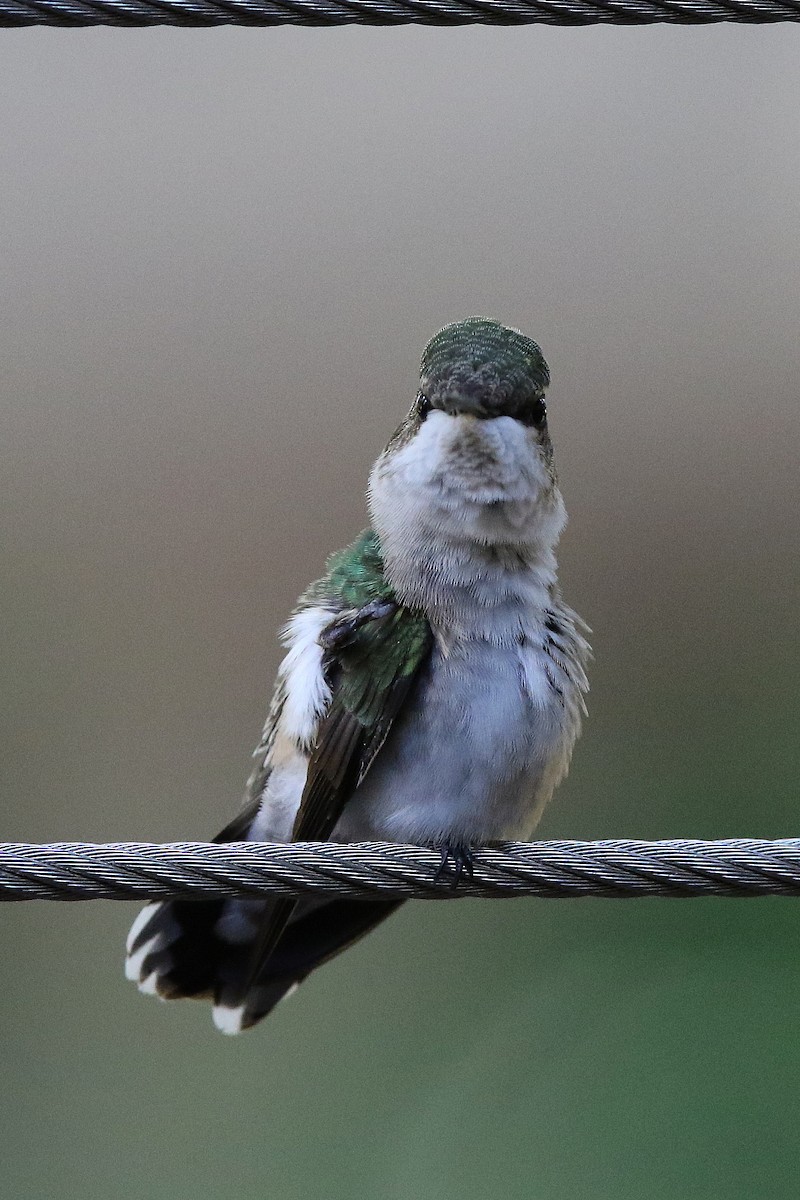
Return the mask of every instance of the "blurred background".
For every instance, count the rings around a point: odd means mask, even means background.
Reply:
[[[595,629],[590,717],[569,778],[540,827],[541,837],[799,835],[800,711],[798,614],[800,193],[800,29],[721,28],[6,32],[0,50],[0,327],[3,604],[2,839],[164,840],[210,836],[236,811],[280,656],[275,633],[300,590],[365,522],[363,491],[369,466],[414,397],[420,350],[443,323],[477,312],[517,325],[540,341],[551,367],[550,424],[571,521],[560,552],[565,595]],[[134,905],[2,905],[2,1198],[173,1200],[504,1197],[510,1200],[775,1200],[795,1194],[799,1143],[800,904],[788,901],[528,901],[410,905],[361,945],[324,969],[256,1031],[232,1041],[215,1033],[206,1005],[156,1005],[122,979],[122,948]]]

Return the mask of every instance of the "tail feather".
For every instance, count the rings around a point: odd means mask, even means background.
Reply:
[[[126,977],[138,983],[140,990],[164,999],[197,998],[214,1000],[213,1023],[223,1032],[233,1034],[251,1027],[271,1011],[280,999],[294,991],[311,971],[355,942],[394,911],[400,901],[336,901],[305,900],[299,903],[279,940],[257,971],[253,971],[253,946],[257,944],[270,911],[271,901],[234,901],[162,902],[146,906],[133,924],[127,942]]]
[[[312,971],[354,944],[395,911],[402,901],[336,900],[330,901],[305,901],[300,903],[276,946],[244,991],[242,976],[230,980],[217,989],[213,1018],[218,1028],[227,1033],[236,1033],[251,1027],[266,1016],[282,998],[292,993]]]
[[[127,978],[137,983],[140,991],[157,995],[163,999],[212,997],[219,964],[219,946],[213,930],[222,912],[223,901],[211,902],[164,902],[147,905],[137,917],[128,935],[125,973]]]

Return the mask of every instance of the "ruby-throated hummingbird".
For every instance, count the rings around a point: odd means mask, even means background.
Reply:
[[[215,841],[386,840],[436,847],[455,878],[471,865],[471,849],[497,839],[528,839],[568,765],[581,724],[588,652],[584,624],[561,599],[554,549],[567,518],[556,477],[543,397],[550,375],[538,345],[517,331],[478,317],[444,327],[428,344],[422,359],[419,389],[410,411],[372,468],[368,492],[371,527],[327,563],[326,575],[305,592],[282,634],[286,649],[243,809]],[[162,998],[211,998],[217,1028],[231,1034],[252,1026],[317,966],[362,936],[397,907],[395,900],[281,899],[151,903],[140,913],[129,934],[126,975]]]

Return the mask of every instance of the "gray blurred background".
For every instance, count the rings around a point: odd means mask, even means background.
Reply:
[[[480,312],[519,326],[539,340],[552,367],[551,428],[571,520],[560,554],[565,594],[594,627],[591,715],[569,779],[540,827],[542,837],[798,835],[798,614],[800,194],[800,29],[728,28],[5,32],[0,43],[0,325],[3,600],[2,838],[9,839],[178,839],[210,836],[236,809],[279,659],[276,632],[299,591],[364,523],[363,490],[369,465],[413,398],[420,350],[442,323]],[[261,1200],[453,1200],[466,1194],[524,1200],[776,1200],[796,1195],[799,1133],[800,904],[764,901],[419,903],[323,970],[256,1032],[230,1041],[213,1032],[206,1005],[157,1006],[121,978],[122,947],[133,905],[2,906],[2,1199]]]

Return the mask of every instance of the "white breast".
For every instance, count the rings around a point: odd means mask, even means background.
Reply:
[[[535,431],[506,416],[489,420],[432,412],[414,438],[395,453],[383,455],[376,464],[370,479],[369,497],[374,526],[379,534],[391,582],[404,602],[424,609],[445,637],[480,635],[496,640],[515,640],[531,612],[544,613],[556,575],[554,547],[566,519],[563,502],[551,476]]]

